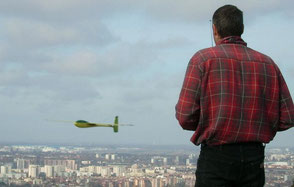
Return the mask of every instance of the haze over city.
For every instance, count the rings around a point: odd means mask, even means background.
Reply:
[[[249,47],[271,56],[281,70],[287,83],[292,96],[294,96],[294,69],[292,45],[294,41],[292,34],[294,27],[294,2],[289,0],[235,1],[211,1],[172,1],[162,0],[138,1],[132,0],[118,1],[66,0],[62,1],[54,0],[47,1],[29,0],[17,1],[0,1],[1,28],[0,33],[0,106],[1,130],[0,142],[5,143],[101,144],[142,144],[165,145],[184,144],[193,146],[189,140],[193,132],[184,132],[176,121],[174,108],[176,104],[188,62],[195,51],[212,46],[210,20],[214,11],[223,4],[234,4],[244,11],[245,30],[243,36]],[[134,123],[135,127],[120,127],[119,132],[114,134],[111,128],[100,128],[80,129],[69,123],[52,122],[45,119],[75,121],[81,119],[93,122],[112,123],[117,114],[120,118],[120,123]],[[270,145],[292,146],[294,141],[293,135],[294,129],[284,132],[280,132]]]

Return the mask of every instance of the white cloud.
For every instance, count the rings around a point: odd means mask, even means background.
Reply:
[[[133,0],[120,1],[64,0],[54,0],[48,1],[30,0],[16,1],[0,1],[0,13],[3,26],[0,32],[1,41],[0,46],[0,104],[5,110],[0,113],[2,121],[10,125],[0,127],[1,132],[7,130],[10,134],[24,127],[19,124],[26,123],[26,128],[37,129],[29,132],[31,136],[38,134],[37,138],[43,136],[45,141],[65,141],[74,140],[74,136],[64,136],[65,132],[85,137],[84,141],[102,141],[113,135],[112,131],[103,130],[91,131],[82,131],[65,127],[58,128],[58,132],[49,125],[39,126],[44,123],[43,118],[62,119],[86,119],[96,121],[112,121],[115,115],[120,115],[124,122],[137,124],[134,128],[122,130],[112,142],[149,142],[151,133],[154,140],[164,143],[179,143],[171,138],[182,133],[174,117],[174,106],[177,100],[185,71],[188,61],[195,51],[210,44],[208,22],[216,8],[227,3],[235,4],[244,11],[244,15],[253,27],[247,27],[253,35],[248,35],[252,43],[259,47],[270,46],[271,42],[268,37],[259,37],[264,33],[270,30],[265,24],[256,26],[257,22],[264,21],[264,19],[253,19],[257,16],[271,18],[277,14],[276,21],[292,15],[292,1],[286,0],[282,2],[274,0],[264,1],[223,1],[201,1],[188,0],[184,2],[179,0],[173,1],[164,0],[160,1],[151,0],[145,2]],[[278,32],[276,28],[274,33],[284,33],[284,37],[275,38],[273,33],[270,38],[278,49],[272,48],[276,56],[283,55],[283,60],[291,56],[288,50],[283,50],[284,43],[275,40],[287,40],[285,32]],[[288,26],[284,21],[280,26],[284,31]],[[46,132],[53,132],[56,137],[47,137]],[[180,141],[188,143],[189,137],[183,137]],[[20,141],[29,138],[19,136]],[[7,134],[1,141],[10,138]],[[132,20],[125,20],[131,17],[137,17]],[[11,119],[16,115],[18,119]],[[285,45],[290,49],[289,44]]]
[[[1,76],[0,77],[0,85],[2,86],[6,85],[5,86],[11,85],[18,86],[24,85],[24,81],[27,79],[27,75],[21,70],[19,69],[14,70],[0,71]]]
[[[43,69],[48,72],[52,74],[72,75],[79,76],[102,78],[105,77],[117,77],[124,73],[138,70],[142,68],[146,69],[146,70],[156,63],[158,63],[158,55],[160,52],[160,50],[166,49],[171,46],[177,45],[182,43],[176,40],[169,40],[156,43],[142,41],[132,44],[125,42],[121,42],[112,47],[105,49],[101,52],[94,50],[90,50],[80,49],[67,54],[54,54],[50,55],[50,51],[46,52],[46,56],[48,56],[48,60],[45,61],[47,62],[39,65],[39,70]]]
[[[4,22],[4,27],[2,30],[5,36],[4,40],[10,45],[21,47],[25,49],[32,47],[43,47],[47,48],[52,46],[57,47],[55,46],[84,45],[89,46],[93,45],[102,47],[118,39],[112,35],[105,25],[98,21],[80,24],[79,23],[70,25],[66,24],[62,25],[63,26],[45,22],[38,22],[30,20],[20,18],[18,19],[9,19]]]
[[[187,22],[207,21],[211,18],[215,10],[220,7],[226,4],[231,4],[235,5],[240,8],[244,12],[244,16],[251,19],[262,15],[280,11],[283,10],[291,10],[294,4],[291,0],[280,1],[276,0],[263,0],[259,1],[253,0],[242,1],[230,0],[220,0],[216,1],[212,0],[204,1],[197,1],[193,0],[181,1],[180,0],[174,1],[165,0],[159,1],[155,0],[151,0],[144,4],[142,8],[146,9],[146,14],[152,16],[156,19],[159,19],[173,21],[189,21]]]
[[[121,15],[125,13],[144,13],[147,17],[151,17],[156,20],[175,21],[200,21],[204,19],[205,21],[212,16],[213,12],[219,7],[226,4],[232,4],[236,5],[246,12],[248,12],[247,16],[255,17],[259,15],[285,10],[293,16],[293,11],[289,11],[293,8],[293,2],[289,0],[280,1],[276,0],[263,0],[259,1],[253,0],[244,1],[240,0],[222,0],[216,1],[212,0],[202,1],[188,0],[184,1],[178,0],[173,1],[165,0],[157,1],[159,0],[141,1],[132,0],[118,1],[113,0],[105,1],[79,0],[66,0],[62,1],[56,0],[45,1],[31,0],[25,0],[21,1],[13,0],[8,1],[0,1],[0,11],[2,15],[10,17],[26,17],[30,19],[37,20],[58,22],[62,23],[67,22],[79,22],[88,19],[97,19]]]

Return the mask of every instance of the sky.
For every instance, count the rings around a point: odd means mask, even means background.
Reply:
[[[131,145],[138,144],[161,145],[193,145],[189,140],[193,133],[182,129],[175,118],[175,108],[188,62],[196,51],[212,46],[210,20],[215,10],[224,4],[234,4],[243,11],[245,28],[243,38],[250,47],[268,55],[274,60],[281,70],[288,85],[292,96],[294,96],[294,69],[293,36],[294,1],[288,0],[281,1],[277,0],[221,0],[215,1],[175,0],[171,1],[165,0],[126,0],[122,1],[112,0],[43,0],[9,0],[0,2],[0,106],[1,131],[0,142],[7,143],[40,143],[63,144],[102,144],[115,145],[120,144]],[[63,120],[74,121],[82,119],[93,122],[112,123],[117,114],[121,123],[132,123],[134,127],[120,127],[118,134],[109,128],[99,128],[79,129],[71,123],[54,122],[49,120]],[[269,145],[292,146],[294,141],[293,129],[278,134]]]

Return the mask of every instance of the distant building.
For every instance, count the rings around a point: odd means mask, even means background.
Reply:
[[[163,165],[165,165],[166,166],[168,161],[166,157],[164,157],[163,160]]]
[[[186,164],[187,166],[190,165],[190,159],[186,159]]]
[[[155,163],[155,159],[153,158],[151,158],[151,164],[154,164]]]
[[[106,167],[102,167],[101,170],[101,176],[104,177],[110,176],[111,174],[110,168]]]
[[[177,157],[176,155],[175,162],[174,164],[176,165],[179,165],[180,160],[178,155]]]
[[[123,176],[126,171],[126,167],[124,166],[113,166],[113,174],[115,174],[117,176]]]
[[[55,166],[60,165],[58,166],[63,166],[67,169],[72,170],[77,170],[77,163],[76,165],[75,160],[44,160],[44,164],[46,165]]]
[[[1,174],[10,174],[11,172],[11,165],[4,165],[6,166],[1,166],[0,171]]]
[[[46,165],[45,166],[45,171],[46,177],[54,177],[54,166]]]
[[[16,164],[17,162],[17,169],[23,170],[25,167],[25,160],[23,159],[17,159]]]
[[[34,178],[38,177],[39,173],[40,173],[40,169],[39,165],[29,165],[29,177]]]

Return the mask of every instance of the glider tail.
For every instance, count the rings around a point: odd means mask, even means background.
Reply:
[[[116,116],[114,122],[113,128],[114,132],[118,132],[118,116]]]

